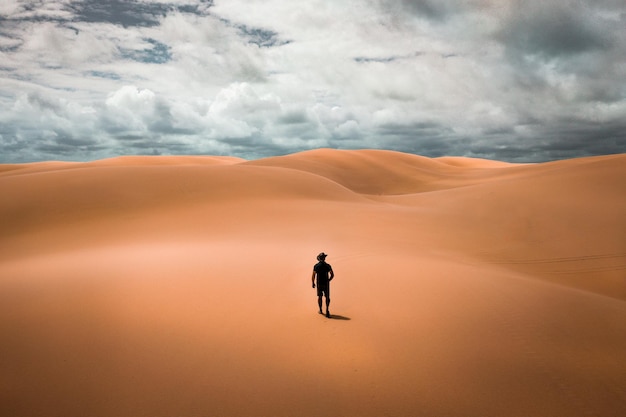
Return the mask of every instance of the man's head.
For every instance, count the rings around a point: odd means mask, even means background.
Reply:
[[[317,256],[317,260],[320,261],[324,261],[327,256],[328,255],[323,252],[321,253]]]

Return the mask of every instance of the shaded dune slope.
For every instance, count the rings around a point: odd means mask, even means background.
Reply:
[[[320,149],[287,156],[264,159],[245,163],[256,166],[276,166],[300,170],[323,176],[341,184],[357,193],[372,195],[408,194],[463,186],[483,180],[494,175],[493,171],[484,168],[498,166],[511,166],[509,164],[478,160],[469,166],[441,162],[436,159],[390,151],[369,150],[353,151],[334,151],[326,149]]]

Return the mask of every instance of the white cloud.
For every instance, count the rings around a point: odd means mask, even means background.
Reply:
[[[0,39],[0,155],[6,160],[57,157],[90,158],[124,152],[138,153],[157,149],[163,153],[234,152],[238,156],[255,157],[322,146],[349,147],[383,147],[431,155],[450,153],[524,159],[524,150],[537,159],[542,150],[568,149],[559,154],[546,153],[546,158],[578,154],[619,151],[626,147],[624,134],[618,134],[626,119],[626,68],[622,65],[626,50],[626,5],[617,0],[565,1],[470,0],[465,2],[420,0],[367,0],[291,2],[283,0],[215,0],[214,5],[187,0],[160,2],[146,0],[100,7],[97,2],[65,1],[6,1],[0,7],[3,18]],[[590,134],[599,145],[590,149],[580,145]]]
[[[267,94],[261,98],[249,83],[235,83],[221,90],[217,95],[210,108],[210,113],[229,114],[240,116],[247,114],[253,114],[257,112],[263,113],[268,110],[280,110],[280,100],[272,94]]]
[[[18,12],[22,10],[23,6],[19,0],[6,0],[0,3],[0,15],[6,15],[6,16],[10,15],[12,16],[17,14]]]
[[[34,2],[26,0],[3,0],[0,4],[0,15],[10,16],[14,18],[23,19],[66,19],[71,18],[72,14],[67,7],[71,2],[71,0],[42,0]]]
[[[107,107],[111,108],[120,109],[131,112],[142,112],[150,111],[154,105],[155,95],[152,91],[145,89],[140,90],[135,86],[125,86],[110,95],[107,99],[106,102]]]
[[[40,66],[53,66],[70,67],[79,66],[86,62],[106,62],[111,60],[117,52],[116,45],[110,40],[92,33],[78,30],[74,28],[64,28],[50,22],[45,22],[40,24],[32,25],[26,34],[22,50],[26,54],[30,55],[32,60],[38,62]]]

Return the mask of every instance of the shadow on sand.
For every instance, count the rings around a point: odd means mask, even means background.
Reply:
[[[334,314],[330,314],[330,315],[329,319],[340,320],[351,320],[351,318],[345,316]]]

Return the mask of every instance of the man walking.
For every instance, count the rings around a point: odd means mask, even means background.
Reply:
[[[329,308],[330,300],[330,282],[334,277],[334,273],[330,264],[326,263],[325,260],[328,255],[322,252],[317,257],[318,263],[313,267],[312,282],[312,287],[316,289],[316,276],[317,278],[317,293],[318,297],[319,313],[323,315],[322,308],[322,298],[324,294],[326,298],[326,317],[330,318]]]

